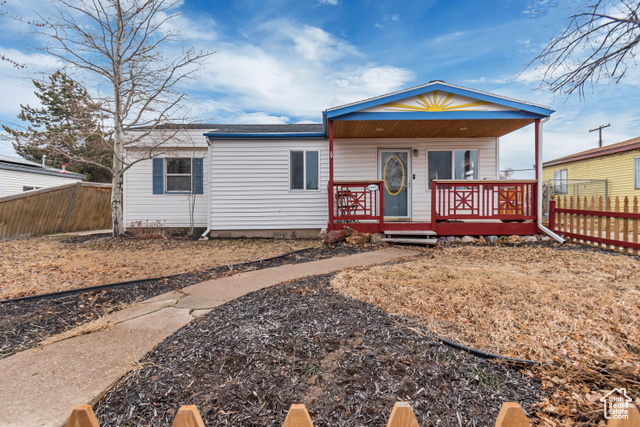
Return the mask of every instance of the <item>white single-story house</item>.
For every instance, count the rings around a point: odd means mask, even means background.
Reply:
[[[0,155],[0,197],[21,193],[27,191],[51,187],[83,181],[87,176],[75,173],[47,166],[20,158],[8,156]]]
[[[206,234],[222,237],[259,236],[279,237],[296,236],[316,236],[321,229],[337,229],[346,224],[360,231],[400,230],[452,235],[475,234],[535,234],[542,225],[538,220],[538,167],[535,180],[499,180],[499,138],[532,123],[535,127],[535,159],[540,167],[542,124],[554,112],[550,108],[437,81],[428,84],[325,110],[322,124],[246,125],[193,125],[179,132],[162,146],[162,153],[149,160],[138,162],[124,174],[124,219],[127,226],[138,221],[161,221],[165,227],[188,227],[192,208],[195,226],[207,228]],[[149,152],[144,140],[125,152],[130,159]]]

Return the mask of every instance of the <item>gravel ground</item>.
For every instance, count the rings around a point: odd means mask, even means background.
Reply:
[[[493,426],[503,401],[516,401],[526,409],[541,397],[539,383],[514,369],[452,349],[414,332],[402,321],[368,304],[344,297],[330,289],[330,276],[317,276],[288,283],[253,293],[228,303],[181,329],[157,346],[141,363],[139,369],[122,378],[94,407],[101,426],[143,425],[170,426],[179,405],[196,404],[207,425],[280,426],[286,417],[286,411],[292,403],[305,403],[316,426],[384,425],[395,401],[409,401],[421,426]]]
[[[100,291],[90,292],[54,299],[4,303],[0,304],[0,359],[17,352],[33,347],[48,337],[58,334],[117,310],[125,304],[147,299],[160,294],[225,275],[246,271],[263,269],[286,264],[293,264],[363,252],[378,248],[372,245],[364,247],[344,245],[332,247],[324,246],[310,249],[287,257],[264,262],[256,261],[238,266],[231,271],[228,266],[182,274],[156,281],[137,284],[132,284]]]

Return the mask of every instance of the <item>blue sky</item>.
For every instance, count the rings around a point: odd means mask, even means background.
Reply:
[[[632,73],[619,85],[602,82],[589,89],[585,100],[555,96],[539,87],[539,71],[524,67],[542,48],[547,40],[562,30],[570,13],[581,2],[546,0],[415,0],[396,1],[376,0],[272,0],[199,1],[184,0],[182,8],[186,13],[172,24],[183,33],[184,39],[198,48],[216,50],[200,77],[187,89],[193,97],[192,116],[204,121],[223,123],[281,123],[320,122],[323,109],[440,79],[454,84],[549,106],[557,111],[545,126],[543,157],[547,160],[597,146],[597,133],[588,133],[589,129],[610,122],[612,126],[604,131],[605,145],[638,136],[638,74]],[[26,69],[18,70],[0,62],[0,90],[4,95],[0,108],[0,123],[15,125],[20,104],[36,104],[29,78],[42,78],[56,67],[56,63],[33,50],[39,43],[23,25],[4,19],[0,21],[0,52],[28,65]],[[533,165],[533,128],[526,128],[501,138],[501,168],[528,169]],[[42,2],[9,0],[6,7],[18,16],[30,16],[32,8],[46,8]],[[12,154],[10,143],[0,141],[0,153]],[[529,178],[533,173],[524,171],[516,176]]]

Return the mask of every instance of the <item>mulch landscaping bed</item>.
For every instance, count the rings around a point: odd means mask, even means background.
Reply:
[[[182,274],[156,281],[130,284],[100,291],[88,292],[61,298],[7,303],[0,304],[0,359],[18,352],[33,347],[45,339],[93,320],[119,309],[122,305],[145,299],[207,280],[230,274],[273,267],[286,264],[293,264],[364,252],[375,249],[373,245],[362,247],[342,244],[334,247],[325,246],[313,248],[285,257],[262,262],[258,261],[243,264],[231,270],[229,266],[222,266],[202,271]]]
[[[503,402],[516,401],[526,409],[540,398],[539,382],[509,367],[454,350],[411,330],[406,323],[371,305],[345,297],[331,289],[329,275],[297,280],[250,294],[219,307],[188,325],[163,341],[141,363],[140,368],[123,377],[94,407],[100,426],[144,425],[170,426],[179,406],[188,404],[197,406],[206,425],[281,426],[292,403],[305,403],[316,426],[385,425],[395,401],[410,402],[421,426],[493,426]]]

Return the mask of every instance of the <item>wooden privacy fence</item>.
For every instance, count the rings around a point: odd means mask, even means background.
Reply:
[[[0,198],[0,241],[58,232],[80,231],[109,228],[111,223],[111,185],[107,184],[79,182],[65,185],[36,190]]]
[[[576,198],[564,196],[559,199],[550,201],[549,216],[549,228],[564,237],[568,238],[572,241],[602,248],[621,251],[638,255],[640,249],[639,236],[639,226],[640,216],[637,196],[633,198],[631,205],[627,196],[621,203],[617,196],[614,201],[610,197],[605,201],[601,195],[597,200],[593,197]]]
[[[530,427],[530,423],[525,413],[519,404],[513,402],[503,403],[494,427]],[[393,408],[386,427],[419,427],[418,422],[409,404],[405,402],[396,402]],[[180,408],[173,422],[171,427],[206,427],[197,408],[191,405],[187,405]],[[82,405],[74,409],[65,427],[100,427],[90,405]],[[304,404],[293,404],[290,409],[285,419],[283,427],[314,427],[311,418]],[[607,427],[637,427],[640,423],[640,411],[632,404],[627,404],[627,418],[612,419],[608,421]]]

